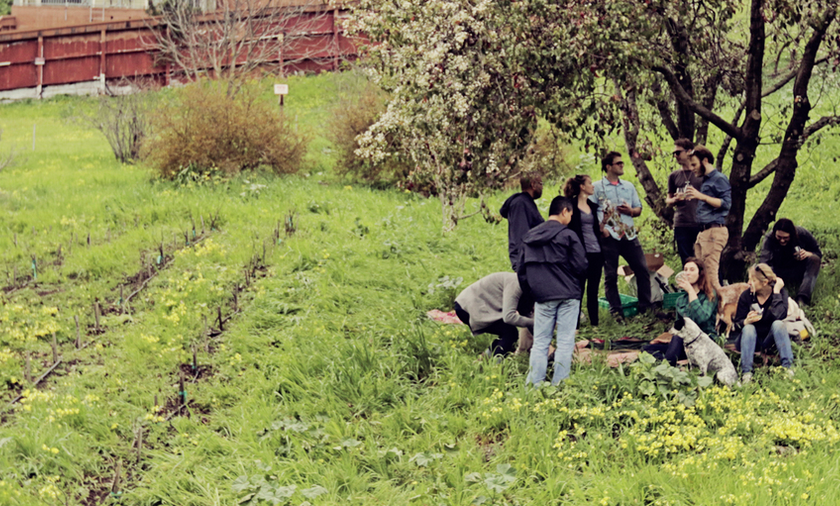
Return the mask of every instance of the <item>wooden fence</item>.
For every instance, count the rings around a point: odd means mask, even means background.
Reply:
[[[154,40],[152,31],[160,28],[155,18],[150,20],[110,22],[0,35],[0,92],[26,89],[30,96],[43,97],[47,88],[67,93],[82,92],[104,88],[107,82],[138,77],[152,78],[167,85],[173,77],[172,68],[159,62],[152,45]],[[327,4],[292,13],[284,22],[293,31],[296,24],[306,26],[307,36],[298,40],[282,53],[274,63],[279,67],[281,60],[286,71],[311,71],[336,70],[341,60],[353,60],[357,55],[357,44],[342,32],[341,19],[347,11]]]

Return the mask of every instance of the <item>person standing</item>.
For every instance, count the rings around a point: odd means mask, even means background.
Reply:
[[[506,200],[500,210],[501,216],[508,220],[509,256],[513,270],[518,272],[517,258],[522,239],[527,232],[534,227],[544,222],[543,218],[538,209],[535,201],[541,197],[543,186],[541,176],[525,174],[520,177],[521,192],[513,195]]]
[[[549,211],[549,220],[528,232],[523,239],[519,275],[526,280],[535,302],[534,337],[530,355],[530,371],[526,382],[537,385],[546,378],[549,347],[556,328],[557,337],[552,384],[556,385],[569,376],[574,349],[575,325],[580,312],[581,283],[587,268],[586,252],[576,233],[567,226],[571,220],[573,209],[573,201],[559,195],[552,200]]]
[[[621,153],[613,151],[606,154],[601,161],[604,177],[599,181],[594,183],[594,194],[589,197],[590,202],[598,204],[597,217],[609,234],[601,239],[601,244],[604,261],[605,294],[612,314],[618,322],[623,322],[621,303],[617,285],[619,256],[623,257],[636,276],[639,314],[644,313],[651,307],[651,292],[650,277],[645,257],[635,229],[633,218],[641,215],[642,205],[635,187],[632,183],[619,179],[624,173],[624,164]]]
[[[691,169],[690,162],[690,154],[694,147],[693,142],[688,139],[680,138],[675,141],[673,155],[680,167],[669,175],[667,193],[666,204],[674,206],[674,237],[678,254],[684,266],[688,258],[694,256],[694,246],[699,231],[696,219],[697,200],[686,200],[685,190],[690,187],[699,188],[702,183],[702,178],[697,176]]]
[[[583,279],[582,290],[586,292],[586,306],[589,319],[592,326],[599,326],[599,315],[598,294],[604,262],[604,258],[601,249],[601,239],[608,234],[599,221],[597,216],[598,204],[588,200],[594,193],[594,186],[590,176],[586,175],[578,175],[568,179],[564,187],[564,195],[574,203],[572,218],[568,226],[576,233],[584,246],[588,265],[586,275]]]
[[[719,270],[720,256],[728,240],[729,233],[724,223],[731,206],[731,187],[727,177],[714,167],[714,157],[711,151],[701,145],[697,145],[691,153],[690,160],[692,170],[703,179],[700,187],[689,187],[685,192],[687,200],[697,200],[696,220],[700,230],[694,248],[694,256],[701,260],[705,265],[708,278],[717,292],[721,289]]]
[[[533,303],[528,297],[524,297],[516,273],[500,272],[487,275],[469,286],[459,294],[454,303],[454,309],[459,319],[470,327],[473,335],[488,333],[498,336],[490,345],[489,354],[496,355],[505,355],[514,351],[517,343],[518,335],[518,327],[533,327],[535,321],[530,316],[533,310]]]
[[[800,305],[809,305],[821,265],[822,252],[814,236],[807,229],[795,225],[790,219],[782,218],[775,223],[773,228],[765,238],[759,256],[759,262],[768,264],[778,276],[783,279],[786,287],[797,287],[796,301]]]

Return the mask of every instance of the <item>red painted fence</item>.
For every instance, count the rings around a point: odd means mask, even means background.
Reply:
[[[89,24],[78,26],[0,35],[0,91],[34,87],[39,98],[44,87],[96,82],[103,83],[127,77],[151,77],[167,84],[172,76],[168,66],[156,62],[155,52],[151,45],[154,40],[152,33],[158,26],[154,18],[144,21],[124,21]],[[305,25],[308,36],[297,41],[281,54],[286,71],[317,71],[337,69],[341,60],[353,60],[357,55],[357,45],[353,39],[346,37],[341,29],[341,20],[347,10],[324,5],[291,15],[285,22],[292,31],[295,24]]]

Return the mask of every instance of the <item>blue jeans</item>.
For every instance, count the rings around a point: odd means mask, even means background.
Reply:
[[[770,347],[774,343],[779,353],[782,366],[788,368],[792,367],[793,357],[791,343],[787,328],[781,320],[777,320],[772,323],[769,333],[760,344],[759,350],[764,350]],[[748,373],[752,371],[754,355],[756,349],[758,338],[756,330],[753,325],[749,324],[743,327],[740,338],[741,364],[742,373]]]
[[[549,347],[556,327],[557,337],[552,384],[557,385],[562,380],[569,377],[575,342],[575,329],[580,309],[580,300],[574,299],[561,299],[535,304],[534,340],[530,355],[530,371],[526,382],[536,385],[545,380],[547,367]]]

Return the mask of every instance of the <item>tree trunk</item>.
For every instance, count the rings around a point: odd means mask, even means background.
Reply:
[[[808,88],[816,60],[817,53],[827,30],[834,20],[837,13],[835,9],[829,9],[819,25],[814,27],[814,32],[806,45],[793,88],[793,112],[786,131],[776,166],[773,183],[770,191],[753,217],[744,235],[742,247],[745,251],[754,251],[770,223],[775,220],[776,213],[784,200],[793,181],[798,164],[797,156],[803,142],[803,136],[811,108],[808,93]]]
[[[746,264],[751,260],[749,253],[743,249],[742,237],[747,195],[752,166],[759,141],[761,118],[762,68],[765,49],[765,22],[762,11],[763,0],[752,0],[750,8],[750,38],[745,79],[746,83],[745,100],[747,114],[741,127],[733,157],[733,162],[730,177],[732,204],[726,222],[729,233],[728,243],[721,256],[721,272],[724,279],[733,280],[742,279]]]
[[[644,189],[646,201],[653,212],[669,226],[673,225],[673,208],[666,206],[662,192],[647,166],[645,161],[637,150],[639,126],[639,117],[637,109],[635,92],[632,88],[623,96],[620,87],[616,82],[616,89],[621,99],[621,106],[624,140],[632,164],[637,172],[637,176]]]

